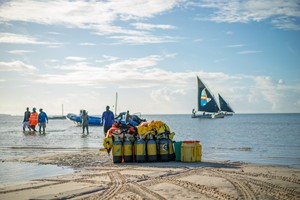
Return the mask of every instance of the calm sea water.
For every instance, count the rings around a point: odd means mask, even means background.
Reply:
[[[176,134],[174,138],[175,141],[192,140],[200,140],[203,151],[202,159],[208,161],[222,160],[249,162],[263,164],[287,165],[291,167],[300,168],[300,114],[236,114],[236,115],[219,119],[192,119],[190,115],[142,115],[147,121],[156,120],[163,120]],[[23,117],[15,116],[0,115],[0,158],[15,157],[19,157],[61,151],[67,151],[85,148],[101,148],[104,135],[103,132],[103,127],[89,126],[90,134],[86,137],[82,137],[82,128],[75,126],[70,120],[50,120],[45,135],[35,134],[24,134],[22,131],[22,121]]]

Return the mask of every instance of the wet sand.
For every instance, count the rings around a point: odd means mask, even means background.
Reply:
[[[12,158],[1,161],[26,162],[45,164],[52,164],[60,166],[68,166],[74,168],[75,172],[71,174],[32,180],[11,185],[5,184],[0,185],[0,199],[107,199],[201,199],[300,199],[300,169],[290,168],[282,166],[260,165],[255,164],[224,162],[205,162],[192,163],[172,162],[117,164],[113,164],[111,158],[106,153],[95,150],[86,150],[78,152],[70,152],[42,155],[23,158]]]

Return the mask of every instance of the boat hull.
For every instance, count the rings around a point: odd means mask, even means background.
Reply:
[[[55,120],[67,119],[66,118],[66,116],[50,116],[52,117],[48,117],[48,119]]]
[[[88,122],[90,126],[91,125],[100,126],[101,124],[101,117],[95,116],[89,116]],[[82,121],[80,116],[77,115],[72,113],[68,113],[70,114],[67,114],[67,119],[68,119],[74,122],[75,123],[80,125]]]
[[[224,114],[219,113],[217,114],[198,114],[192,115],[192,118],[198,118],[209,119],[213,119],[224,118]]]

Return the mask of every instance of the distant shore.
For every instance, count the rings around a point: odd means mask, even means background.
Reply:
[[[84,150],[73,152],[63,152],[47,154],[22,158],[12,158],[1,161],[4,162],[26,162],[44,164],[52,164],[60,166],[66,166],[74,168],[75,172],[71,174],[44,178],[15,184],[11,185],[5,184],[0,185],[0,199],[100,199],[184,199],[188,198],[193,199],[300,199],[300,169],[286,167],[282,166],[262,165],[234,162],[205,162],[192,163],[172,162],[113,164],[111,158],[105,153],[94,150]]]

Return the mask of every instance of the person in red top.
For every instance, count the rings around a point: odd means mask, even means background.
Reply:
[[[33,129],[36,133],[36,129],[35,128],[38,123],[38,112],[37,114],[36,109],[34,106],[33,111],[30,116],[29,121],[31,129]]]

